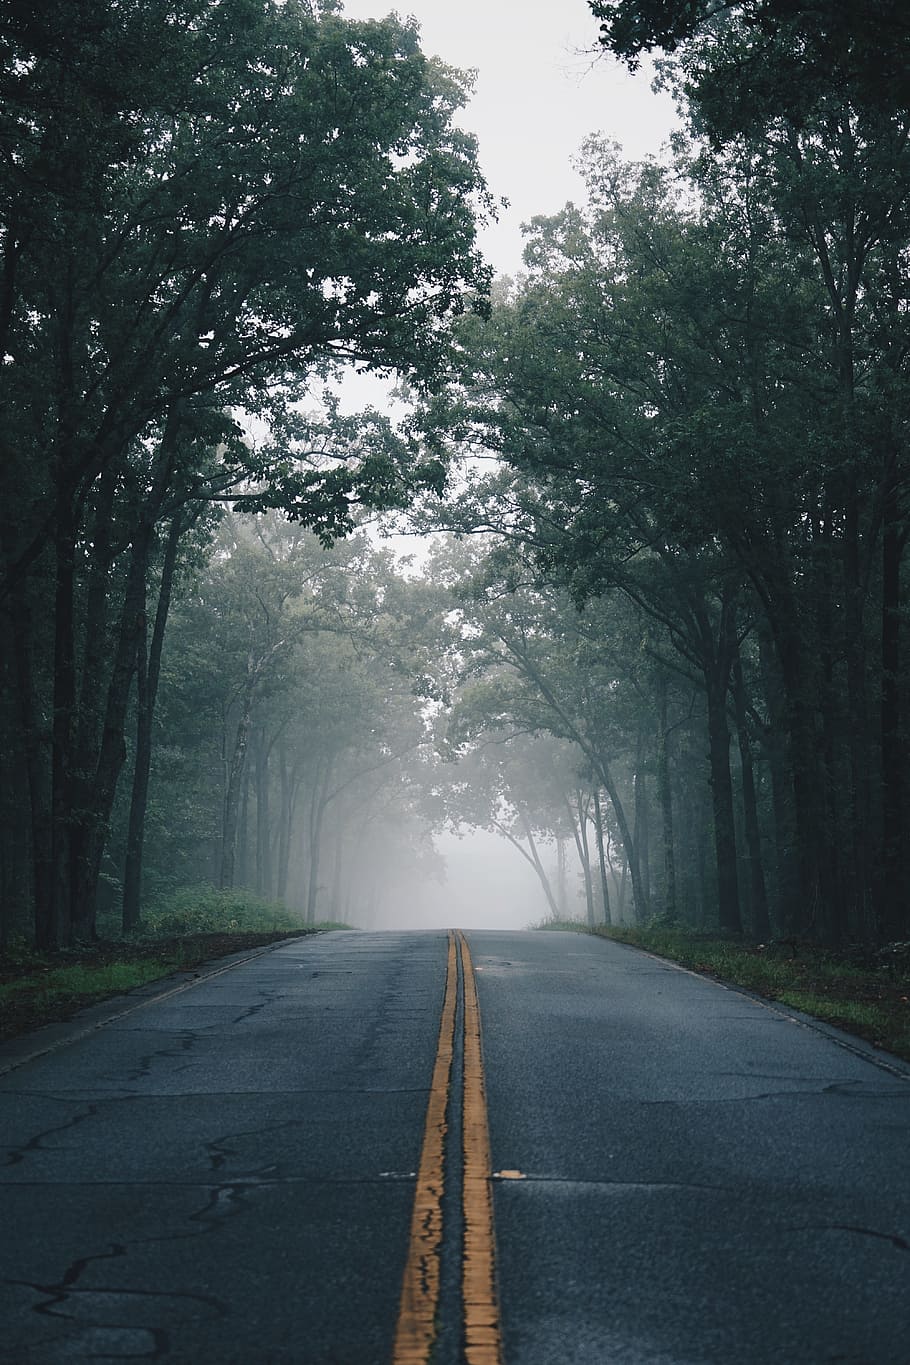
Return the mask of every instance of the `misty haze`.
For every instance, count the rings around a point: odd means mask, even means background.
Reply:
[[[0,974],[0,1365],[126,1360],[213,1365],[910,1365],[910,659],[906,561],[910,527],[910,23],[906,0],[417,0],[394,13],[385,0],[16,0],[0,5]]]
[[[436,841],[443,863],[441,880],[404,886],[391,897],[391,904],[383,904],[377,910],[375,923],[364,927],[396,929],[442,928],[449,927],[503,929],[526,929],[546,919],[549,908],[534,870],[524,866],[513,848],[501,837],[476,830],[464,832],[461,838],[446,834]]]

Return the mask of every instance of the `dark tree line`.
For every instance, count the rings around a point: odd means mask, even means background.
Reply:
[[[693,140],[678,139],[674,166],[629,166],[597,138],[584,150],[588,203],[530,225],[524,276],[501,284],[492,318],[464,327],[462,377],[426,416],[432,439],[444,448],[495,451],[504,469],[467,490],[449,512],[453,528],[492,528],[523,549],[519,561],[581,608],[624,600],[634,622],[628,644],[655,664],[637,708],[620,722],[617,699],[602,695],[595,724],[619,727],[610,745],[635,771],[624,793],[599,772],[619,824],[640,915],[654,906],[628,808],[641,793],[658,799],[663,821],[662,907],[677,907],[683,813],[699,809],[712,834],[711,914],[722,927],[842,940],[906,937],[910,863],[907,833],[907,706],[910,692],[903,582],[908,527],[907,390],[910,217],[910,107],[896,67],[882,86],[871,81],[858,13],[840,30],[813,7],[776,6],[719,6],[597,5],[613,48],[628,58],[657,43],[677,51],[662,73],[686,104]],[[686,743],[701,759],[700,796],[666,748],[683,678],[695,697]],[[594,772],[603,755],[579,729],[572,695],[550,679],[548,706],[563,713],[536,723],[583,744]],[[908,23],[891,5],[875,11],[907,65]],[[526,569],[495,578],[497,602],[526,576]],[[536,649],[566,630],[550,624],[534,632]]]
[[[439,650],[440,601],[428,584],[403,578],[383,551],[357,532],[328,551],[307,531],[273,515],[222,518],[203,562],[183,573],[172,608],[156,713],[144,866],[144,904],[162,913],[185,901],[184,888],[216,887],[225,892],[251,892],[261,901],[282,905],[303,923],[332,919],[368,925],[406,883],[435,875],[436,863],[426,815],[433,768],[431,738],[414,691],[424,657]],[[102,904],[109,915],[118,913],[131,831],[131,804],[125,787],[114,806],[104,863]]]
[[[137,726],[133,816],[126,857],[127,924],[137,917],[153,713],[174,574],[212,500],[261,509],[276,505],[330,539],[349,528],[354,505],[398,505],[410,489],[438,481],[439,469],[421,464],[381,420],[313,428],[298,415],[304,388],[340,359],[395,368],[417,382],[433,374],[447,347],[446,321],[486,279],[474,246],[475,214],[485,201],[472,139],[451,123],[466,90],[456,75],[422,55],[413,23],[345,21],[335,5],[296,0],[68,1],[38,6],[0,6],[0,346],[3,414],[0,463],[0,584],[3,640],[0,734],[4,761],[0,894],[9,914],[28,915],[43,948],[93,935],[99,879],[132,724]],[[244,410],[268,422],[276,438],[254,447],[237,419]]]
[[[497,828],[534,867],[552,911],[565,909],[572,848],[588,920],[664,915],[758,937],[804,935],[828,942],[907,939],[910,892],[906,606],[910,304],[910,25],[900,4],[594,0],[604,45],[631,63],[655,47],[689,121],[669,165],[631,165],[596,137],[583,148],[587,201],[529,225],[524,273],[495,287],[491,312],[463,310],[488,284],[474,244],[476,214],[487,206],[472,139],[452,125],[466,85],[423,54],[409,22],[349,23],[333,3],[193,0],[86,4],[0,5],[0,322],[4,417],[0,466],[0,712],[0,926],[31,924],[41,947],[92,936],[100,902],[136,926],[144,896],[200,881],[247,886],[315,917],[372,914],[379,878],[434,865],[426,830],[446,819]],[[445,543],[413,582],[358,538],[331,557],[318,550],[353,531],[361,509],[403,508],[426,494],[425,525],[494,537],[477,550]],[[400,372],[417,386],[420,412],[404,433],[377,412],[349,418],[313,391],[344,360]],[[450,460],[467,471],[437,505]],[[433,764],[426,743],[431,719],[447,764]],[[494,474],[468,459],[477,451],[497,456]]]

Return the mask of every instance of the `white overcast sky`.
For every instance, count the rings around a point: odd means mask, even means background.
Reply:
[[[513,274],[521,268],[521,224],[535,215],[555,213],[570,199],[581,200],[583,185],[570,164],[589,133],[600,132],[620,143],[631,160],[659,153],[675,122],[670,98],[652,93],[648,74],[630,75],[622,65],[604,56],[593,57],[598,28],[585,0],[405,0],[397,5],[386,0],[344,0],[345,13],[352,18],[382,17],[395,8],[402,15],[413,15],[421,26],[423,50],[458,68],[478,70],[475,96],[459,121],[479,138],[480,160],[493,195],[509,199],[511,208],[501,211],[500,222],[484,231],[480,244],[498,274]]]

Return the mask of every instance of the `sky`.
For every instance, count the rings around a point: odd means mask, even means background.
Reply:
[[[477,70],[476,92],[459,122],[479,138],[480,161],[493,196],[510,200],[498,223],[483,230],[480,246],[498,274],[515,274],[521,267],[521,224],[536,215],[556,213],[569,199],[582,200],[582,181],[571,164],[586,136],[597,131],[620,143],[631,160],[659,153],[675,123],[672,100],[652,92],[648,72],[631,74],[617,61],[595,51],[598,28],[585,0],[403,0],[397,6],[389,0],[344,0],[345,14],[354,19],[384,16],[395,7],[401,15],[413,15],[421,26],[423,50],[458,68]]]

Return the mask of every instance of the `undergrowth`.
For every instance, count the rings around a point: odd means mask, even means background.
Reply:
[[[787,941],[758,944],[696,932],[658,921],[645,926],[604,927],[588,928],[583,922],[546,922],[538,927],[583,932],[630,944],[830,1023],[910,1060],[910,974],[906,954],[882,950],[861,962],[806,944]]]
[[[278,903],[266,900],[246,890],[223,890],[208,886],[181,888],[150,904],[144,915],[140,932],[149,938],[181,934],[221,932],[275,932],[279,930],[297,931],[306,928],[301,915]]]
[[[81,1002],[131,990],[169,972],[178,970],[182,964],[179,953],[169,957],[133,961],[92,964],[75,963],[57,966],[47,966],[45,970],[31,973],[24,979],[0,982],[0,1007],[27,991],[37,999]]]
[[[0,1038],[12,1037],[50,1022],[70,1017],[79,1008],[131,990],[181,970],[194,969],[208,960],[263,946],[286,937],[351,927],[326,921],[307,927],[293,911],[244,891],[221,891],[208,886],[181,890],[150,906],[137,933],[124,937],[117,921],[98,919],[99,940],[42,955],[20,937],[6,944],[0,958]]]

